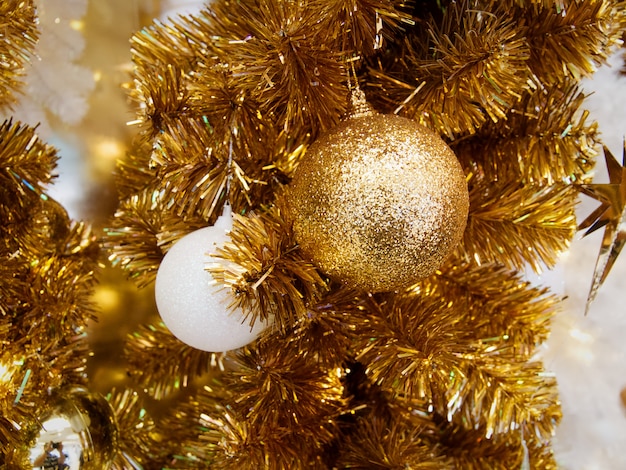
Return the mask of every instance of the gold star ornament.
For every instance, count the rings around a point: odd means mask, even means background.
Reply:
[[[605,226],[604,233],[600,250],[596,263],[592,284],[587,301],[586,312],[595,298],[599,289],[605,280],[619,255],[626,241],[626,166],[626,143],[625,141],[622,162],[621,166],[607,147],[604,147],[604,154],[609,176],[609,184],[588,184],[580,186],[581,192],[597,200],[601,203],[579,226],[579,230],[586,230],[585,236]]]

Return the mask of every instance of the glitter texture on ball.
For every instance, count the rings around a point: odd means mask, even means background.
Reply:
[[[468,216],[469,200],[466,178],[456,156],[440,137],[420,124],[400,116],[366,113],[347,119],[312,145],[297,168],[287,191],[287,216],[293,224],[295,237],[304,252],[329,276],[339,281],[371,292],[388,291],[404,288],[433,273],[461,240]]]

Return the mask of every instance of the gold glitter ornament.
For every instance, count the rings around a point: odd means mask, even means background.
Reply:
[[[468,189],[463,171],[455,155],[440,137],[420,124],[400,116],[375,114],[361,104],[354,115],[314,142],[295,171],[286,193],[287,216],[293,224],[295,237],[304,252],[324,272],[332,278],[371,292],[388,291],[404,288],[429,275],[438,268],[461,239],[467,220],[469,205]]]

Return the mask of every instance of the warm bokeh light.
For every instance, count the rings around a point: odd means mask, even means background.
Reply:
[[[83,31],[85,26],[85,25],[84,21],[80,20],[70,20],[69,24],[71,28],[77,31]]]
[[[7,366],[6,364],[0,363],[0,383],[9,382],[11,379],[13,375],[13,371],[11,367]]]
[[[97,304],[102,311],[108,312],[108,311],[119,308],[120,302],[120,293],[110,285],[96,287],[93,297],[94,302]]]

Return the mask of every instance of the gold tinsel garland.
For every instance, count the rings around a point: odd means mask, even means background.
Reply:
[[[233,289],[235,304],[248,313],[248,321],[273,316],[278,327],[250,346],[224,355],[197,351],[175,340],[161,324],[147,325],[127,338],[125,356],[130,376],[142,393],[126,390],[110,393],[120,435],[115,468],[373,468],[556,468],[549,443],[561,416],[555,379],[532,356],[545,339],[558,299],[522,280],[516,269],[552,266],[575,232],[576,184],[588,183],[598,141],[595,123],[588,123],[577,82],[605,59],[624,31],[626,1],[414,1],[345,0],[294,2],[279,0],[216,1],[196,16],[179,18],[169,25],[155,23],[132,38],[133,80],[129,87],[141,129],[136,145],[118,167],[120,205],[105,240],[112,259],[143,287],[151,283],[164,253],[186,233],[214,222],[227,200],[237,214],[232,239],[219,253],[231,268],[213,268],[214,277]],[[432,276],[399,293],[367,293],[332,282],[304,257],[282,213],[281,193],[310,144],[344,117],[355,80],[365,91],[369,102],[379,111],[416,119],[447,139],[465,170],[470,192],[469,226],[457,251]],[[23,458],[29,429],[50,406],[39,392],[72,383],[86,383],[84,324],[93,315],[89,302],[96,259],[95,240],[85,225],[70,222],[62,208],[44,195],[56,157],[54,150],[40,143],[30,128],[8,122],[0,129],[1,302],[0,437],[2,444],[21,451],[0,461],[8,466]],[[162,416],[149,417],[140,400],[165,400],[187,385],[190,392]]]

